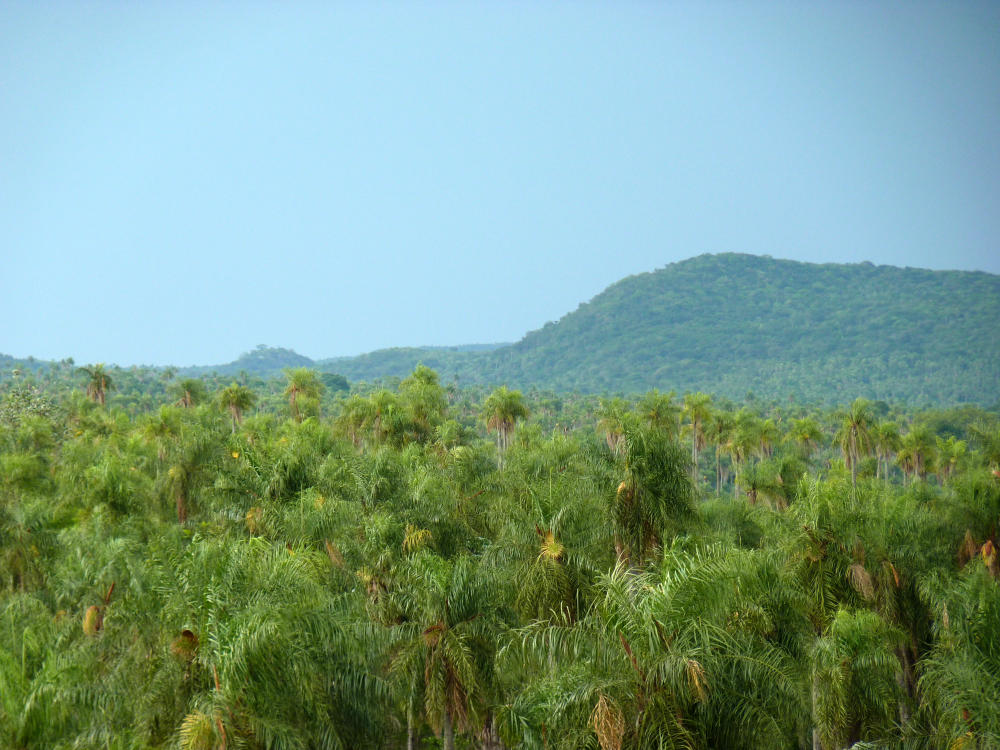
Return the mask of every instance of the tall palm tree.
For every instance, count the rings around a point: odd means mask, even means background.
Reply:
[[[734,469],[734,482],[733,486],[734,500],[738,497],[741,473],[754,454],[758,451],[760,444],[760,428],[762,421],[755,415],[744,408],[736,414],[734,427],[730,432],[725,448],[731,459]]]
[[[503,669],[526,673],[530,680],[506,711],[504,724],[512,745],[567,750],[580,747],[621,748],[689,747],[767,748],[796,746],[794,713],[804,711],[800,685],[790,655],[764,635],[764,630],[745,620],[748,616],[772,622],[788,622],[795,618],[778,566],[758,553],[714,547],[696,551],[666,550],[661,563],[639,573],[622,564],[598,581],[599,600],[579,623],[536,621],[522,628],[500,656]]]
[[[325,387],[314,370],[307,368],[285,369],[285,374],[288,380],[288,384],[285,390],[285,396],[288,398],[293,417],[296,422],[302,422],[302,417],[298,402],[301,397],[317,401],[323,394]]]
[[[681,409],[674,401],[675,394],[672,390],[664,395],[654,388],[645,394],[638,403],[636,410],[640,418],[648,427],[665,430],[675,438],[677,434]]]
[[[883,421],[877,424],[872,432],[872,440],[878,463],[876,478],[889,479],[890,461],[893,455],[901,446],[901,440],[898,426],[895,422]]]
[[[255,394],[248,388],[234,382],[220,392],[220,402],[229,411],[232,421],[232,429],[234,433],[242,422],[242,415],[245,410],[252,408],[256,400]]]
[[[872,448],[872,430],[874,422],[870,403],[864,399],[856,399],[842,419],[841,426],[835,438],[836,443],[840,448],[844,457],[845,463],[851,472],[852,486],[856,487],[857,480],[858,466],[862,458],[870,453]]]
[[[936,444],[935,437],[927,426],[923,424],[915,424],[901,440],[901,445],[897,453],[897,461],[900,465],[905,475],[909,474],[912,479],[924,480],[934,464],[936,453]]]
[[[204,381],[197,378],[185,378],[174,384],[172,388],[179,397],[177,403],[180,406],[184,408],[190,408],[204,401],[208,395]]]
[[[419,442],[426,443],[431,439],[435,427],[443,420],[447,407],[447,399],[445,389],[440,385],[438,374],[433,370],[421,364],[414,369],[413,373],[400,383],[399,392],[413,433]]]
[[[714,410],[710,421],[706,429],[707,440],[715,446],[716,472],[716,493],[719,494],[723,480],[723,471],[721,461],[721,454],[725,451],[725,446],[731,437],[736,425],[736,421],[733,413],[723,410]]]
[[[630,415],[627,402],[620,398],[601,399],[598,411],[598,430],[604,433],[607,445],[614,455],[619,456],[623,447],[625,426]]]
[[[482,665],[492,661],[502,609],[501,583],[490,571],[466,555],[449,562],[425,550],[417,554],[400,574],[400,584],[390,595],[401,612],[400,623],[394,629],[397,642],[389,670],[410,690],[423,696],[423,715],[435,731],[441,734],[444,750],[455,750],[455,732],[480,727],[481,701],[487,676]]]
[[[358,394],[352,394],[343,402],[341,413],[337,420],[338,426],[351,441],[355,448],[361,448],[362,434],[366,427],[372,420],[373,405],[371,400]]]
[[[780,437],[780,432],[777,424],[773,419],[769,418],[761,421],[758,436],[758,446],[757,448],[758,456],[762,459],[770,458],[773,454],[775,445],[778,441]]]
[[[955,436],[950,436],[946,439],[936,437],[937,469],[939,481],[942,485],[950,478],[966,456],[967,450],[967,445],[966,441],[956,439]]]
[[[892,731],[900,698],[897,677],[900,667],[894,649],[903,639],[903,634],[887,623],[876,613],[862,610],[853,613],[841,608],[833,619],[826,633],[815,642],[813,650],[814,719],[819,742],[824,749],[849,747],[862,740],[883,737]]]
[[[511,391],[505,386],[500,386],[483,402],[482,413],[488,429],[497,433],[498,462],[499,469],[503,468],[504,457],[510,443],[510,439],[518,420],[525,419],[529,414],[520,391]]]
[[[693,485],[686,471],[686,462],[681,447],[661,431],[627,425],[624,438],[624,449],[615,462],[615,475],[620,479],[610,503],[610,515],[615,534],[616,553],[621,560],[634,567],[642,565],[656,547],[660,546],[667,536],[680,530],[693,514]]]
[[[99,363],[90,367],[81,367],[77,370],[84,373],[88,376],[88,380],[86,384],[86,394],[93,401],[103,406],[106,402],[106,396],[107,392],[115,389],[115,386],[103,363]]]
[[[706,438],[704,430],[711,417],[711,397],[707,394],[698,392],[693,394],[688,394],[684,396],[683,414],[688,419],[692,445],[692,483],[696,490],[698,486],[698,454],[700,449],[704,447]]]
[[[801,451],[805,459],[809,460],[816,449],[822,437],[822,433],[818,425],[814,419],[810,417],[806,417],[794,420],[790,433],[790,437]]]

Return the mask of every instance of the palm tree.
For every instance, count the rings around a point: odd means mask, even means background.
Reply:
[[[824,635],[815,642],[812,657],[812,676],[814,688],[814,714],[816,733],[822,747],[831,749],[852,746],[864,739],[875,739],[885,736],[892,730],[900,697],[897,677],[900,667],[894,649],[903,639],[903,634],[888,624],[876,613],[862,610],[854,613],[840,608]]]
[[[872,446],[872,437],[873,419],[870,403],[864,399],[856,399],[843,418],[841,426],[835,438],[836,442],[842,451],[846,465],[851,472],[852,486],[856,487],[858,468],[861,459],[870,453]]]
[[[936,442],[934,436],[926,425],[918,424],[912,426],[909,432],[901,438],[901,446],[897,453],[897,461],[903,471],[904,475],[909,474],[912,479],[924,480],[934,462],[936,453]]]
[[[86,394],[93,401],[103,406],[106,402],[106,396],[107,392],[115,389],[115,386],[103,363],[99,363],[90,367],[80,367],[77,371],[85,373],[88,377],[88,381],[86,385]]]
[[[740,477],[745,465],[758,450],[760,445],[760,431],[761,419],[745,409],[741,409],[735,416],[735,426],[730,432],[725,448],[731,459],[734,469],[734,500],[738,497]]]
[[[400,583],[390,596],[401,612],[400,623],[394,628],[397,644],[391,659],[390,672],[398,677],[411,693],[410,704],[419,694],[423,695],[423,714],[434,730],[442,735],[444,750],[455,750],[455,730],[462,731],[479,726],[480,702],[486,679],[482,665],[491,662],[497,635],[503,598],[500,594],[501,582],[488,570],[464,555],[451,562],[423,550],[413,557],[408,568],[400,572]]]
[[[678,422],[681,410],[674,402],[675,393],[671,391],[662,395],[658,390],[654,389],[645,394],[639,402],[636,408],[639,417],[648,427],[665,430],[675,438],[678,431]]]
[[[624,436],[624,449],[615,462],[615,472],[620,479],[610,503],[610,515],[615,534],[616,553],[621,560],[632,566],[639,566],[664,540],[667,535],[679,531],[693,514],[693,485],[686,471],[686,462],[681,447],[661,431],[627,425]]]
[[[598,411],[598,430],[604,433],[606,442],[609,448],[615,456],[619,456],[623,446],[625,425],[630,415],[627,402],[620,398],[601,399]]]
[[[758,456],[762,459],[770,458],[773,454],[775,444],[779,441],[780,434],[777,423],[773,419],[769,418],[760,422],[758,434]]]
[[[901,447],[899,428],[895,422],[884,421],[877,424],[872,433],[873,445],[875,450],[878,463],[876,478],[889,479],[890,463],[891,456]]]
[[[184,408],[190,408],[204,401],[207,396],[207,390],[205,384],[201,379],[193,378],[186,378],[172,385],[172,389],[180,396],[176,404]]]
[[[930,712],[936,747],[1000,747],[1000,714],[997,710],[998,676],[1000,672],[1000,651],[995,647],[1000,640],[1000,587],[984,563],[976,559],[956,578],[939,574],[926,578],[921,587],[921,597],[932,612],[937,636],[926,658],[921,660],[920,691]]]
[[[778,566],[759,553],[711,547],[697,552],[668,548],[661,563],[639,573],[622,564],[598,580],[598,601],[578,623],[536,621],[522,628],[500,656],[503,670],[526,673],[530,680],[506,711],[504,725],[514,746],[567,750],[580,747],[621,748],[689,747],[766,748],[796,746],[794,714],[805,709],[791,656],[765,637],[763,630],[745,620],[748,615],[772,622],[787,622],[795,617]]]
[[[322,395],[325,389],[316,372],[308,368],[285,369],[285,374],[288,379],[288,384],[285,390],[285,396],[288,398],[293,417],[296,422],[301,422],[302,418],[298,402],[300,398],[306,398],[312,400],[318,400]]]
[[[706,429],[707,440],[715,446],[716,470],[716,495],[720,492],[723,481],[723,473],[721,461],[721,455],[727,442],[731,439],[736,423],[734,415],[730,412],[722,410],[717,410],[712,413],[711,419]]]
[[[711,417],[711,397],[707,394],[699,392],[692,394],[687,394],[684,398],[683,413],[689,421],[692,444],[692,483],[696,490],[698,486],[698,451],[705,446],[705,434],[704,429]]]
[[[804,458],[808,461],[817,447],[822,437],[822,433],[818,425],[815,420],[809,417],[794,420],[789,436],[799,448],[802,452]]]
[[[774,499],[780,507],[784,505],[785,500],[781,493],[781,476],[769,462],[762,462],[750,465],[743,471],[738,483],[744,491],[751,505],[756,505],[759,499],[767,500],[769,505]]]
[[[337,421],[338,426],[351,441],[355,448],[361,448],[362,433],[372,420],[373,405],[371,400],[358,394],[351,394],[343,404],[341,414]]]
[[[936,439],[937,457],[937,466],[939,481],[942,485],[949,479],[966,456],[967,450],[967,443],[950,435],[946,440],[939,437]]]
[[[429,441],[435,428],[443,419],[448,406],[445,390],[440,384],[438,374],[433,370],[421,364],[414,369],[413,373],[400,383],[399,391],[413,432],[419,442],[425,443]]]
[[[220,403],[229,410],[232,421],[232,429],[234,433],[242,422],[242,415],[245,410],[252,408],[256,400],[255,394],[248,388],[234,382],[220,392]]]
[[[503,467],[504,456],[510,444],[510,438],[518,420],[527,418],[529,412],[523,401],[523,397],[520,391],[511,391],[506,386],[502,386],[489,395],[483,405],[482,410],[488,429],[497,432],[498,466],[502,471]]]

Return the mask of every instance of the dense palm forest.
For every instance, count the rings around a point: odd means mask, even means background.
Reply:
[[[296,367],[280,379],[183,376],[169,370],[84,367],[66,361],[5,375],[0,396],[0,748],[74,748],[552,748],[995,748],[1000,746],[1000,538],[1000,414],[975,406],[925,410],[858,398],[833,409],[803,403],[652,391],[631,400],[443,384],[435,371],[421,365],[404,378],[348,388],[343,378]]]

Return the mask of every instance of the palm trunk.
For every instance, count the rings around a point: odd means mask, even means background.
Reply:
[[[903,696],[899,702],[898,709],[900,724],[905,727],[910,719],[910,712],[907,699],[912,696],[910,688],[912,677],[912,669],[910,668],[906,645],[900,647],[896,650],[896,654],[901,666],[901,670],[897,675],[897,682]]]
[[[187,513],[185,493],[183,488],[176,493],[176,508],[178,521],[182,526],[186,521],[187,517]]]
[[[816,715],[819,689],[818,680],[815,676],[812,681],[811,698],[811,715],[813,727],[812,732],[812,750],[823,750],[822,745],[820,741],[818,729],[816,727]]]
[[[442,729],[443,743],[443,750],[455,750],[455,744],[454,731],[450,714],[450,712],[446,709],[443,715]]]
[[[697,423],[692,423],[692,482],[695,489],[697,491],[698,479],[698,444]]]
[[[481,734],[481,750],[505,750],[505,746],[496,730],[494,717],[491,712],[487,718],[484,728]]]
[[[415,726],[412,699],[407,709],[407,741],[406,746],[407,750],[416,750],[417,744],[416,728]]]

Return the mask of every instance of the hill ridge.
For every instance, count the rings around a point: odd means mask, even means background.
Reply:
[[[237,374],[243,370],[267,377],[278,376],[287,367],[312,367],[357,381],[406,376],[419,362],[439,371],[442,379],[468,384],[590,392],[642,392],[651,388],[681,392],[700,390],[739,400],[750,391],[760,396],[843,402],[858,396],[921,403],[998,402],[1000,393],[1000,276],[982,271],[941,271],[870,263],[812,263],[744,253],[728,252],[700,255],[619,279],[563,316],[525,334],[519,341],[509,344],[386,348],[351,357],[311,359],[288,349],[261,346],[224,365],[182,368],[181,374]]]

